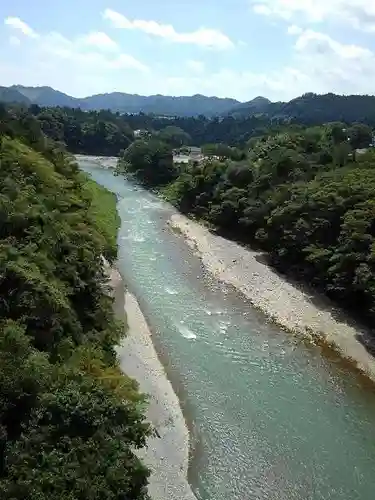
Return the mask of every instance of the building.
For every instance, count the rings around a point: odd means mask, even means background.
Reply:
[[[147,137],[151,134],[150,133],[148,130],[138,129],[136,130],[133,131],[133,132],[135,139]]]

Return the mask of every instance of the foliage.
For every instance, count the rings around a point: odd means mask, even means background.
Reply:
[[[129,145],[133,139],[133,133],[128,124],[121,118],[119,114],[114,114],[108,111],[97,111],[85,112],[79,109],[61,108],[40,108],[36,105],[31,108],[39,122],[44,133],[53,139],[59,141],[64,142],[69,150],[74,153],[85,153],[95,155],[100,155],[115,156]]]
[[[163,117],[140,113],[133,115],[122,115],[107,110],[95,111],[85,111],[81,109],[41,107],[33,103],[29,109],[25,106],[20,105],[11,107],[11,115],[14,119],[12,125],[8,122],[8,129],[12,126],[16,129],[15,136],[19,138],[21,133],[29,135],[33,131],[36,136],[40,138],[40,129],[49,138],[64,144],[71,152],[98,155],[118,156],[122,150],[126,149],[134,139],[134,130],[144,131],[174,148],[190,144],[198,146],[211,143],[217,144],[222,143],[234,146],[243,146],[250,138],[258,136],[271,129],[277,131],[283,126],[284,120],[271,122],[267,116],[254,116],[238,119],[229,116],[222,119],[216,118],[208,118],[204,116],[178,117]],[[20,124],[26,119],[30,125],[21,129]],[[5,106],[0,104],[0,115]]]
[[[137,180],[148,187],[153,187],[163,185],[169,183],[177,177],[177,171],[173,162],[173,156],[171,148],[165,143],[153,137],[147,140],[137,140],[126,149],[120,159],[118,166],[118,171],[126,172],[134,175]]]
[[[99,102],[106,102],[101,97],[94,109],[90,111],[83,106],[71,109],[74,104],[60,95],[56,102],[65,107],[42,107],[37,104],[31,104],[29,114],[26,105],[19,104],[12,107],[12,112],[16,117],[17,128],[23,120],[29,121],[29,126],[23,129],[28,135],[34,130],[34,135],[39,136],[38,129],[51,139],[64,143],[71,152],[98,155],[119,156],[121,151],[126,149],[134,139],[134,131],[141,131],[141,135],[151,135],[174,148],[179,148],[187,145],[204,146],[208,155],[228,158],[239,162],[243,157],[245,144],[249,141],[257,142],[261,137],[288,132],[302,130],[301,125],[320,125],[331,123],[336,126],[333,134],[337,133],[336,140],[343,134],[343,128],[352,130],[347,135],[353,148],[363,148],[368,146],[372,140],[372,132],[371,127],[375,126],[375,98],[371,96],[343,96],[307,94],[288,103],[271,103],[263,99],[257,99],[252,102],[249,112],[241,113],[241,106],[234,114],[214,117],[209,113],[204,116],[204,107],[200,108],[202,114],[194,113],[178,116],[169,116],[141,113],[139,109],[134,109],[135,114],[121,114],[99,106]],[[53,88],[25,89],[24,99],[30,102],[25,95],[31,96],[31,101],[39,102],[40,95],[47,97]],[[116,109],[116,100],[107,108]],[[13,88],[6,91],[12,94],[18,91]],[[52,101],[48,97],[46,106],[51,106]]]
[[[58,147],[43,135],[37,119],[24,111],[8,112],[2,108],[1,114],[0,157],[0,469],[0,498],[5,499],[74,499],[78,498],[103,499],[146,499],[148,471],[134,454],[134,450],[144,445],[150,430],[143,413],[143,397],[139,395],[136,383],[120,373],[115,353],[123,328],[115,320],[101,255],[115,258],[115,238],[118,222],[115,213],[115,199],[88,180]]]
[[[191,136],[179,127],[173,126],[168,126],[158,132],[157,137],[162,141],[166,143],[173,148],[180,148],[187,145],[191,143]]]
[[[228,146],[225,144],[206,144],[202,146],[202,153],[206,156],[212,157],[216,157],[220,159],[231,159],[235,161],[239,161],[244,160],[246,156],[244,151],[237,148]]]

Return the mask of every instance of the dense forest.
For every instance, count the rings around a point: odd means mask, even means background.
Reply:
[[[233,149],[220,147],[221,156],[216,155],[185,165],[174,165],[171,148],[157,134],[146,139],[136,141],[125,150],[119,162],[118,172],[131,174],[148,187],[157,188],[183,212],[207,221],[214,229],[245,243],[259,246],[268,252],[272,263],[281,270],[315,286],[344,306],[360,313],[371,325],[375,318],[375,151],[367,147],[372,139],[372,128],[362,124],[354,124],[349,127],[342,123],[331,123],[314,127],[290,126],[278,131],[271,128],[260,137],[250,139],[242,151],[242,157],[238,157],[238,150],[233,160]]]
[[[102,255],[112,262],[116,256],[116,232],[119,224],[112,195],[88,180],[57,144],[43,134],[38,119],[24,111],[6,110],[3,106],[0,110],[0,342],[0,499],[5,500],[83,499],[100,500],[147,499],[147,480],[149,472],[134,454],[134,450],[143,446],[151,430],[143,415],[144,399],[138,392],[136,383],[122,374],[117,363],[115,348],[123,332],[123,326],[115,322]]]
[[[332,94],[321,96],[307,94],[288,103],[274,103],[258,98],[251,102],[253,113],[242,113],[240,108],[232,115],[212,118],[205,116],[158,116],[154,114],[122,114],[108,110],[86,111],[79,108],[73,109],[69,107],[42,107],[36,104],[28,106],[19,103],[11,105],[7,108],[34,130],[41,129],[49,138],[62,143],[73,153],[85,153],[95,155],[117,156],[130,145],[137,133],[156,135],[162,140],[175,148],[183,146],[206,146],[210,144],[221,144],[246,150],[249,139],[258,139],[266,135],[294,131],[313,125],[321,125],[325,123],[338,121],[348,127],[357,122],[375,128],[375,97],[367,96],[336,96]],[[263,107],[272,107],[273,112],[254,112],[255,103],[258,110]],[[7,93],[13,93],[13,89],[7,89]]]
[[[154,134],[161,134],[161,138],[176,148],[182,145],[194,145],[199,146],[210,143],[221,143],[243,146],[249,138],[260,135],[270,128],[271,124],[267,117],[252,117],[245,119],[236,119],[229,117],[221,120],[217,119],[210,119],[203,116],[186,118],[181,117],[169,118],[143,114],[129,115],[121,115],[107,110],[86,112],[80,109],[40,107],[34,104],[29,107],[18,104],[6,107],[9,113],[25,124],[25,128],[35,130],[37,135],[40,128],[44,134],[55,141],[63,143],[66,148],[73,153],[83,153],[97,155],[118,156],[122,150],[126,149],[134,139],[134,131],[139,130]],[[276,122],[272,126],[277,129],[283,126],[283,122]],[[0,104],[0,114],[5,110],[5,105]]]

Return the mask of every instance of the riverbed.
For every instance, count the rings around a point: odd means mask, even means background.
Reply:
[[[320,348],[286,332],[270,322],[239,292],[210,275],[182,236],[174,233],[167,224],[175,210],[149,193],[100,167],[101,160],[85,159],[80,164],[95,180],[117,194],[119,212],[122,222],[119,234],[119,269],[130,290],[137,298],[152,330],[154,344],[180,401],[190,428],[192,447],[189,478],[196,497],[203,500],[285,499],[300,500],[373,500],[375,488],[375,395],[369,387],[362,385],[361,379],[337,358],[323,356]]]

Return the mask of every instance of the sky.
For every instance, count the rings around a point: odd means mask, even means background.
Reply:
[[[47,85],[76,97],[115,91],[140,94],[191,95],[198,93],[247,101],[259,95],[275,100],[288,100],[306,92],[350,94],[356,93],[375,94],[375,0],[97,0],[0,0],[0,85],[22,84],[29,86]]]

